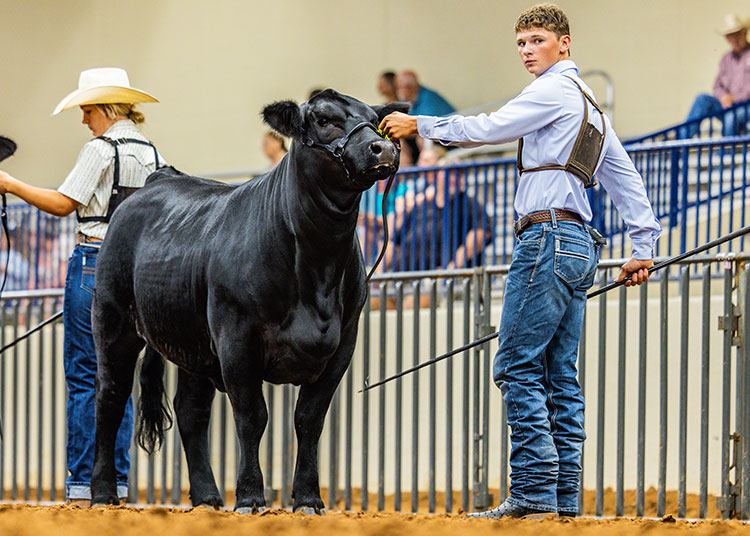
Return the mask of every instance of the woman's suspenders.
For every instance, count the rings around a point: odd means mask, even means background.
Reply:
[[[596,185],[592,178],[603,149],[606,133],[606,125],[603,111],[591,96],[583,90],[581,86],[573,77],[565,76],[573,81],[581,92],[584,110],[583,121],[569,158],[565,165],[548,164],[534,168],[523,168],[522,162],[523,138],[519,139],[517,159],[517,164],[519,175],[525,172],[545,170],[563,170],[571,173],[580,179],[584,184],[585,189]],[[590,102],[599,113],[601,117],[603,132],[599,132],[596,127],[588,122],[588,108],[586,100]]]
[[[155,159],[155,169],[159,169],[159,158],[158,153],[153,143],[146,141],[133,138],[124,138],[112,139],[105,136],[99,136],[95,139],[100,139],[112,145],[115,151],[112,191],[110,197],[106,215],[104,216],[96,216],[82,217],[77,214],[77,220],[79,223],[90,222],[99,222],[108,223],[116,207],[130,195],[141,187],[128,187],[120,186],[119,182],[120,176],[120,166],[118,146],[128,143],[134,143],[151,146],[154,151]]]

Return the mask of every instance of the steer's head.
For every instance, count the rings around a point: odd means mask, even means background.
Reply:
[[[263,108],[263,118],[266,123],[283,135],[290,137],[304,148],[306,158],[318,159],[319,163],[325,162],[339,172],[342,187],[364,190],[370,187],[375,181],[387,178],[397,170],[399,163],[399,151],[393,142],[380,136],[377,131],[378,124],[385,116],[394,111],[408,112],[408,103],[394,103],[383,106],[369,106],[355,99],[328,88],[301,105],[291,101],[279,101]]]

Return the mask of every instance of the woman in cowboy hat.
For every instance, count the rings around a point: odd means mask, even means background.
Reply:
[[[79,105],[83,115],[83,122],[95,137],[85,144],[73,169],[57,190],[35,187],[15,178],[0,170],[0,193],[11,193],[40,209],[56,216],[64,217],[76,210],[78,220],[76,245],[68,263],[63,306],[65,376],[68,389],[67,420],[68,425],[66,498],[70,502],[87,505],[90,499],[90,482],[94,453],[94,380],[97,367],[91,328],[91,303],[93,295],[96,256],[107,231],[109,219],[116,205],[131,191],[144,185],[146,177],[165,163],[154,147],[140,132],[137,125],[144,122],[144,115],[135,109],[135,103],[158,102],[152,95],[130,86],[126,71],[118,68],[98,68],[81,71],[78,88],[60,101],[52,115]],[[121,499],[127,497],[127,476],[130,462],[128,453],[132,434],[132,402],[129,402],[117,437],[116,458],[118,493]]]

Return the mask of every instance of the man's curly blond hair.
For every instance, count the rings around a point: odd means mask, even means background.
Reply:
[[[518,18],[515,25],[515,33],[533,28],[542,28],[555,33],[558,40],[564,35],[570,35],[569,21],[564,12],[557,6],[553,4],[539,4],[525,10]]]

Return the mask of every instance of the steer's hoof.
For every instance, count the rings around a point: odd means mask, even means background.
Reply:
[[[198,505],[194,508],[204,508],[208,510],[212,510],[217,511],[221,509],[222,508],[218,505],[214,503],[202,503]]]
[[[268,508],[264,506],[256,506],[254,507],[240,507],[235,509],[235,512],[242,514],[261,514],[267,510]]]
[[[316,508],[307,506],[309,507],[301,507],[294,512],[301,512],[306,515],[326,515],[326,511],[325,508]]]

